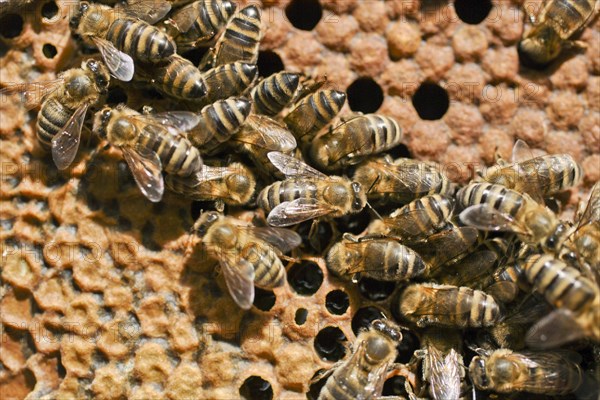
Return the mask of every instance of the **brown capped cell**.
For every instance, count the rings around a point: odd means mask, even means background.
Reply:
[[[418,158],[435,159],[441,155],[447,148],[450,142],[451,132],[446,123],[442,121],[418,121],[411,130],[411,134],[408,140],[407,146],[409,147],[411,153]]]
[[[140,346],[135,353],[135,363],[133,372],[138,379],[145,383],[156,383],[165,382],[173,370],[172,364],[167,355],[165,350],[160,343],[147,342]]]
[[[480,155],[487,165],[493,165],[496,161],[495,156],[497,152],[505,160],[510,160],[514,143],[513,137],[509,135],[506,129],[491,128],[484,131],[479,140]]]
[[[95,344],[93,339],[80,336],[76,334],[66,334],[62,336],[61,347],[61,361],[68,374],[74,376],[82,378],[86,377],[89,378],[93,376],[92,367],[93,357],[95,350]]]
[[[450,48],[428,43],[425,43],[420,46],[414,58],[421,68],[427,79],[435,82],[439,81],[454,64],[454,55],[452,49]]]
[[[570,89],[579,91],[585,88],[588,83],[589,76],[585,58],[582,56],[576,56],[561,63],[557,70],[551,75],[550,80],[554,88],[559,89]]]
[[[581,160],[585,152],[585,147],[581,135],[577,135],[572,131],[555,131],[553,130],[548,133],[545,138],[545,151],[549,154],[562,154],[566,152],[570,155],[577,161]]]
[[[576,127],[585,113],[585,106],[577,94],[570,91],[563,91],[561,92],[556,92],[550,97],[550,101],[546,111],[550,120],[555,127],[559,129],[564,129]]]
[[[547,124],[544,112],[531,109],[520,109],[516,114],[510,124],[510,130],[512,135],[516,138],[522,139],[530,145],[535,145],[542,142],[547,129]]]
[[[29,294],[26,292],[18,290],[9,290],[0,301],[0,307],[2,311],[0,318],[3,324],[12,328],[20,330],[27,330],[32,320],[32,300]]]
[[[140,322],[143,333],[151,337],[159,337],[165,335],[169,326],[169,320],[166,313],[166,303],[164,297],[157,295],[153,295],[145,298],[140,304],[139,309],[136,314]]]
[[[464,61],[472,61],[481,59],[488,47],[487,33],[484,28],[478,25],[464,25],[455,32],[452,38],[452,47],[457,60]]]
[[[381,75],[381,81],[383,86],[387,87],[388,93],[393,96],[398,96],[404,99],[410,99],[419,87],[421,83],[425,80],[425,76],[418,65],[415,61],[406,59],[387,64],[385,71]]]
[[[497,44],[502,44],[509,46],[516,44],[522,37],[524,26],[523,22],[524,18],[521,7],[507,2],[496,2],[493,8],[485,21],[485,24],[492,33],[491,40]]]
[[[199,338],[191,320],[186,314],[181,314],[176,316],[172,316],[168,331],[171,338],[173,349],[181,353],[197,348],[199,344]]]
[[[589,78],[589,82],[587,86],[587,102],[589,108],[596,111],[600,111],[600,76],[593,76]]]
[[[371,33],[359,34],[355,36],[351,43],[350,55],[351,53],[350,64],[359,75],[372,76],[377,76],[382,72],[389,60],[387,46],[384,38],[379,35]]]
[[[310,381],[314,373],[315,357],[314,352],[305,351],[303,343],[288,343],[278,348],[276,355],[276,359],[285,359],[291,362],[283,364],[278,364],[275,369],[277,380],[285,389],[291,390],[297,392],[306,392]]]
[[[452,131],[451,136],[454,142],[459,145],[465,145],[473,143],[477,141],[483,130],[484,121],[477,107],[473,105],[467,105],[456,102],[452,102],[443,119],[451,130]]]
[[[590,112],[583,117],[578,125],[578,130],[582,133],[584,142],[586,147],[589,152],[597,153],[600,152],[600,113],[596,112]]]
[[[582,162],[582,166],[584,170],[584,180],[588,185],[592,185],[600,180],[600,154],[594,154],[585,158]]]
[[[456,63],[446,74],[444,80],[444,87],[447,91],[450,97],[454,100],[466,103],[476,103],[479,101],[485,101],[486,91],[486,80],[484,72],[478,64],[474,63],[468,63],[460,64]]]
[[[64,292],[61,280],[57,278],[52,278],[41,283],[33,294],[37,304],[43,309],[64,312],[66,301],[66,296]]]
[[[387,30],[385,34],[388,45],[390,57],[392,60],[396,60],[413,55],[418,49],[421,44],[421,33],[418,24],[402,19],[400,21],[392,23]]]
[[[359,25],[362,32],[374,32],[382,34],[384,31],[389,21],[388,18],[385,2],[370,2],[360,2],[353,12],[353,14]]]
[[[515,114],[519,106],[517,102],[516,93],[514,89],[504,84],[498,85],[487,85],[482,88],[482,97],[479,109],[482,115],[486,121],[496,124],[508,124]]]
[[[165,390],[167,396],[170,400],[189,399],[197,399],[204,398],[202,387],[202,374],[197,364],[185,362],[187,363],[182,363],[176,368],[168,379]]]
[[[351,46],[351,41],[359,29],[358,23],[354,17],[350,15],[338,15],[332,14],[317,25],[316,30],[317,38],[327,47],[335,51],[342,52],[348,51]]]
[[[113,399],[123,397],[126,392],[127,374],[124,374],[122,370],[118,368],[116,364],[112,363],[101,367],[95,371],[94,378],[91,385],[91,389],[97,399]]]
[[[482,61],[482,66],[485,72],[487,72],[490,76],[492,81],[497,82],[497,81],[512,82],[515,78],[519,69],[519,61],[516,48],[500,48],[498,49],[491,49],[487,52],[485,54]]]

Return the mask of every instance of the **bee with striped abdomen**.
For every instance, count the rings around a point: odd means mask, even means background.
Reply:
[[[202,160],[198,151],[184,136],[184,132],[192,128],[198,123],[199,117],[192,112],[171,112],[156,114],[141,114],[123,105],[114,108],[106,107],[97,113],[94,122],[94,130],[100,137],[105,139],[112,145],[120,148],[142,193],[151,201],[157,202],[162,199],[164,188],[162,171],[172,174],[189,177],[199,171],[202,166]]]
[[[254,5],[250,5],[240,10],[230,18],[225,27],[225,30],[215,45],[213,66],[218,66],[236,62],[241,62],[255,65],[258,59],[259,45],[263,35],[261,24],[261,14],[259,8]]]
[[[580,386],[583,380],[583,373],[580,366],[573,360],[578,357],[577,353],[563,352],[534,352],[530,351],[516,352],[509,349],[501,349],[490,352],[477,348],[479,355],[473,358],[469,367],[469,376],[475,387],[481,390],[489,390],[500,393],[524,392],[545,395],[561,395],[573,392]]]
[[[346,100],[346,93],[328,89],[326,90],[320,90],[301,98],[292,106],[292,110],[285,116],[284,121],[296,138],[297,139],[309,142],[319,130],[331,122],[335,116],[339,113]]]
[[[341,123],[326,133],[317,137],[312,141],[310,149],[310,157],[317,166],[330,171],[343,169],[348,166],[357,164],[367,157],[386,151],[400,144],[402,137],[402,131],[397,122],[391,118],[375,114],[353,116],[347,119],[342,119]]]
[[[287,178],[283,181],[278,181],[264,188],[258,196],[257,204],[268,214],[267,222],[275,226],[287,226],[323,216],[327,216],[335,218],[360,212],[366,206],[366,196],[360,184],[341,177],[325,175],[293,157],[277,152],[270,152],[267,157]]]
[[[441,285],[430,283],[408,285],[401,294],[397,305],[399,314],[419,327],[436,326],[459,328],[471,328],[488,327],[493,325],[501,319],[500,309],[494,298],[481,291],[465,287],[460,287],[449,285]]]
[[[79,146],[82,130],[88,108],[97,104],[103,94],[107,92],[110,80],[109,72],[105,64],[98,60],[90,59],[82,62],[81,67],[70,69],[60,74],[56,80],[44,82],[11,85],[0,90],[0,99],[4,100],[4,96],[17,93],[23,96],[26,106],[33,107],[41,103],[36,123],[36,133],[38,141],[43,148],[47,150],[51,149],[53,159],[57,167],[62,170],[68,167],[76,157]]]
[[[331,373],[320,393],[318,399],[325,400],[375,399],[381,395],[388,370],[392,366],[397,355],[397,346],[402,339],[402,335],[399,328],[388,320],[374,320],[368,330],[362,332],[357,336],[352,355],[342,362]]]
[[[86,41],[96,46],[100,52],[109,70],[118,80],[129,81],[133,77],[134,67],[132,56],[139,61],[153,62],[162,61],[176,53],[176,45],[171,38],[163,32],[150,24],[160,20],[170,9],[168,2],[159,2],[163,7],[156,7],[155,0],[138,0],[123,8],[115,8],[95,3],[81,2],[78,13],[71,20],[71,28]],[[149,6],[149,1],[155,6]]]
[[[265,78],[254,87],[251,92],[251,97],[253,101],[253,112],[269,116],[273,116],[278,114],[292,101],[299,83],[299,74],[282,71]]]
[[[573,47],[586,47],[581,42],[569,40],[571,37],[583,29],[594,13],[597,4],[597,0],[547,0],[535,18],[532,14],[528,15],[533,25],[530,29],[525,31],[523,37],[518,45],[519,54],[524,58],[525,62],[537,66],[545,66],[556,58],[564,48]]]
[[[238,219],[213,212],[206,212],[201,215],[194,225],[193,230],[202,239],[202,245],[211,256],[218,260],[230,294],[236,303],[243,309],[248,309],[252,306],[254,299],[254,285],[262,288],[271,289],[281,286],[285,283],[285,269],[278,255],[287,252],[300,245],[301,239],[299,235],[288,229],[265,227],[242,226]]]
[[[213,103],[219,100],[239,95],[246,91],[246,89],[252,85],[257,76],[258,70],[257,65],[239,62],[228,64],[215,67],[203,73],[204,84],[206,88],[206,95],[204,98],[205,104]]]

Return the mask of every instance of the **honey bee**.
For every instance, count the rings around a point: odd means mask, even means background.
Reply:
[[[195,48],[201,43],[209,41],[214,38],[217,32],[224,26],[234,13],[236,9],[236,4],[228,0],[199,0],[187,5],[176,11],[172,14],[169,23],[175,27],[176,31],[173,35],[179,51],[183,51]]]
[[[436,326],[459,328],[476,328],[493,326],[501,317],[500,308],[493,297],[481,291],[465,287],[460,287],[449,285],[441,285],[430,283],[409,285],[401,294],[398,305],[399,313],[408,320],[414,323],[419,327]]]
[[[366,206],[366,196],[360,184],[341,177],[325,175],[291,156],[278,152],[269,152],[268,157],[272,164],[276,167],[286,176],[286,180],[276,182],[264,188],[258,196],[258,204],[268,215],[267,222],[274,226],[288,226],[325,215],[335,218],[360,212]]]
[[[100,97],[106,93],[110,82],[110,77],[107,67],[100,61],[90,59],[83,62],[80,68],[70,69],[60,74],[56,80],[35,83],[17,84],[4,88],[0,92],[0,99],[9,94],[18,93],[22,95],[27,107],[33,107],[41,103],[36,124],[36,132],[38,141],[43,148],[51,151],[54,162],[59,169],[66,169],[75,159],[79,146],[83,126],[88,108],[98,103]]]
[[[239,307],[246,310],[252,306],[254,299],[254,285],[263,288],[270,289],[278,287],[285,283],[285,269],[278,256],[279,253],[285,253],[300,245],[301,239],[299,235],[293,231],[286,229],[267,227],[262,228],[249,226],[241,226],[239,220],[213,212],[204,212],[194,225],[193,230],[202,239],[202,244],[210,256],[218,260],[230,294]]]
[[[174,98],[183,100],[196,101],[202,100],[206,95],[207,91],[203,76],[199,69],[188,60],[176,54],[162,62],[153,64],[147,63],[137,63],[136,76],[142,81],[149,82],[161,92]]]
[[[318,398],[320,400],[334,400],[371,399],[378,398],[381,394],[388,370],[392,366],[397,355],[397,346],[402,339],[400,329],[388,320],[374,320],[368,330],[360,333],[357,337],[352,355],[342,362],[333,371],[327,380]]]
[[[325,126],[338,114],[345,103],[346,99],[346,95],[343,91],[329,90],[319,90],[300,99],[297,103],[292,106],[292,110],[285,116],[284,121],[296,138],[308,142],[319,130]]]
[[[81,2],[78,13],[71,19],[70,23],[73,30],[87,42],[96,46],[100,52],[106,65],[116,79],[127,81],[131,80],[134,72],[134,64],[131,55],[138,60],[152,62],[164,60],[176,53],[176,46],[170,37],[159,29],[151,25],[161,19],[171,9],[168,2],[152,0],[137,0],[130,3],[124,8],[115,8],[95,3]]]
[[[456,330],[441,330],[437,328],[428,328],[423,333],[421,337],[422,349],[415,351],[415,357],[422,360],[422,371],[423,381],[427,382],[429,393],[432,399],[437,400],[459,399],[462,391],[461,387],[465,377],[465,369],[462,355],[460,354],[462,339],[460,332]]]
[[[326,265],[333,274],[340,277],[351,277],[354,282],[358,281],[359,277],[364,276],[382,281],[398,281],[407,280],[424,274],[428,267],[418,253],[390,238],[380,237],[366,237],[358,238],[350,234],[344,234],[343,240],[335,244],[329,251],[326,258]]]
[[[583,29],[594,13],[596,0],[547,0],[536,16],[528,15],[533,26],[526,32],[518,45],[519,52],[526,62],[538,66],[544,66],[552,61],[566,48],[586,47],[582,42],[569,40],[572,36]]]
[[[292,101],[299,83],[299,74],[283,71],[272,75],[264,79],[253,88],[251,92],[251,97],[253,101],[253,111],[256,113],[271,116],[277,115]]]
[[[396,121],[391,118],[375,114],[353,116],[348,119],[342,119],[342,123],[333,128],[328,132],[318,137],[312,141],[310,149],[310,156],[318,167],[328,170],[338,170],[348,166],[357,164],[369,156],[386,151],[400,144],[402,137],[402,131]]]
[[[528,333],[527,342],[531,347],[554,347],[586,336],[600,343],[600,291],[594,283],[585,277],[576,269],[551,255],[543,255],[535,254],[526,258],[521,264],[528,281],[534,286],[535,291],[543,295],[549,303],[558,308],[537,323]]]
[[[203,108],[200,112],[200,122],[196,127],[188,132],[187,136],[194,146],[204,149],[208,151],[215,148],[220,144],[230,139],[243,125],[250,114],[251,106],[250,101],[242,97],[231,97],[224,100],[219,100]]]
[[[161,201],[164,190],[163,171],[171,174],[190,177],[200,170],[202,166],[202,160],[198,151],[182,134],[198,123],[198,116],[190,112],[172,112],[156,114],[141,114],[122,105],[113,108],[107,107],[96,113],[93,130],[112,145],[120,148],[142,193],[151,201],[156,202]]]
[[[465,209],[460,215],[461,221],[467,225],[473,226],[481,230],[504,231],[515,233],[519,239],[528,244],[536,246],[540,245],[544,251],[555,253],[561,249],[569,234],[569,229],[568,225],[560,221],[550,209],[535,202],[529,195],[520,193],[500,185],[484,183],[472,183],[457,192],[458,203]]]
[[[450,197],[454,189],[452,184],[444,175],[440,166],[430,163],[404,158],[393,160],[388,156],[377,159],[369,160],[357,167],[353,179],[361,184],[364,188],[369,188],[367,195],[369,200],[383,204],[389,203],[394,204],[406,204],[418,198],[428,195],[438,194]]]
[[[203,73],[203,77],[206,90],[206,95],[204,99],[207,104],[216,102],[216,101],[239,95],[252,85],[258,73],[258,69],[256,65],[239,62],[222,65],[211,69]]]
[[[567,351],[553,352],[535,352],[531,351],[515,352],[509,349],[499,349],[492,352],[477,348],[479,355],[473,358],[469,367],[469,376],[475,387],[481,390],[489,390],[500,393],[524,392],[547,395],[561,395],[573,392],[580,386],[583,380],[583,373],[579,365],[573,360],[579,355]]]
[[[197,201],[215,201],[222,202],[229,205],[244,205],[248,203],[254,193],[256,182],[252,171],[241,163],[234,162],[226,166],[216,167],[205,165],[191,178],[168,174],[165,179],[166,186],[173,191],[180,194]]]
[[[259,8],[254,5],[250,5],[242,9],[227,22],[224,32],[219,39],[215,47],[215,54],[214,65],[217,66],[235,62],[242,62],[252,64],[256,64],[258,59],[259,45],[263,35],[261,24],[261,14]]]
[[[528,194],[538,202],[543,204],[543,198],[565,190],[576,185],[581,181],[583,174],[582,167],[568,154],[547,155],[538,157],[531,157],[531,152],[527,144],[519,138],[513,148],[512,164],[507,164],[499,159],[499,165],[494,166],[485,171],[483,179],[489,183],[502,185],[509,189]]]

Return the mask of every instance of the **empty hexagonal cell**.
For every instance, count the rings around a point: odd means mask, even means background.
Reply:
[[[328,293],[326,297],[326,302],[325,304],[328,311],[332,314],[337,315],[341,315],[345,313],[349,306],[349,295],[342,290],[335,290]]]
[[[351,326],[354,333],[358,335],[360,331],[368,329],[372,321],[385,318],[385,315],[382,310],[377,307],[372,306],[368,306],[359,309],[354,315],[351,322]]]
[[[318,24],[323,14],[321,5],[318,0],[292,0],[286,8],[285,13],[288,19],[293,26],[301,30],[311,31]]]
[[[303,295],[312,295],[319,289],[323,281],[323,273],[320,267],[316,263],[308,261],[304,261],[298,264],[294,264],[287,273],[287,278],[289,283],[296,293]]]
[[[484,21],[489,14],[492,8],[492,4],[491,0],[456,0],[454,3],[454,8],[459,19],[468,24],[478,24]]]
[[[253,305],[257,308],[263,311],[269,311],[274,305],[276,301],[276,297],[273,291],[261,289],[262,288],[255,288],[255,296]]]
[[[278,54],[274,52],[269,50],[260,51],[257,63],[259,74],[259,76],[263,77],[267,77],[273,74],[284,70],[284,66],[283,62],[281,58]]]
[[[259,376],[249,376],[239,388],[239,393],[242,399],[251,400],[271,400],[273,397],[273,389],[270,383],[261,377]]]
[[[391,295],[395,288],[396,284],[392,282],[381,281],[370,278],[365,277],[360,280],[358,285],[361,295],[366,298],[373,301],[381,301],[387,299]]]
[[[59,9],[55,1],[48,1],[42,6],[41,13],[42,17],[49,20],[53,19],[58,14],[59,10]]]
[[[15,38],[20,35],[23,29],[23,24],[24,22],[22,17],[16,14],[8,14],[0,18],[0,36],[9,39]]]
[[[306,322],[308,314],[308,310],[304,308],[300,308],[296,310],[296,311],[294,319],[296,324],[298,325],[302,325]]]
[[[422,83],[412,97],[412,103],[420,118],[424,120],[434,120],[441,119],[449,108],[449,97],[447,91],[436,83]]]
[[[367,113],[373,113],[377,111],[383,102],[383,91],[379,85],[370,77],[363,77],[356,80],[347,88],[348,103],[352,111]]]
[[[408,395],[405,389],[405,382],[406,380],[404,376],[396,375],[386,380],[383,387],[382,396],[401,396],[408,399]]]
[[[55,46],[51,44],[47,43],[43,45],[42,50],[43,53],[45,57],[49,59],[53,59],[57,54],[57,50]]]
[[[329,326],[319,331],[314,340],[314,347],[317,354],[323,360],[335,362],[343,358],[346,352],[346,347],[344,343],[347,339],[341,330],[337,327]]]

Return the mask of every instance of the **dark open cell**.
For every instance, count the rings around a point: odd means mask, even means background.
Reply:
[[[418,349],[420,345],[418,337],[411,331],[407,330],[402,330],[402,341],[398,344],[397,348],[398,354],[395,362],[400,363],[408,363],[411,358],[412,358],[414,351]]]
[[[288,19],[293,26],[301,30],[311,31],[318,23],[322,16],[322,7],[318,0],[292,0],[286,8],[285,12]]]
[[[330,326],[321,330],[314,339],[314,346],[317,353],[323,360],[335,362],[343,358],[346,352],[346,348],[343,342],[347,341],[347,339],[341,330],[337,327]]]
[[[345,313],[349,306],[349,296],[342,290],[335,290],[328,293],[326,297],[326,307],[328,311],[332,314],[337,315],[341,315]]]
[[[454,6],[458,17],[465,23],[475,25],[481,23],[489,14],[492,8],[492,4],[491,0],[455,0]]]
[[[391,295],[395,288],[395,282],[390,282],[380,281],[370,278],[362,278],[359,282],[359,290],[362,296],[370,300],[375,301],[379,301],[383,300],[387,298]]]
[[[0,58],[4,57],[8,51],[9,47],[3,40],[0,40]]]
[[[28,368],[27,368],[23,370],[23,375],[25,379],[25,383],[27,388],[28,388],[32,391],[35,386],[37,382],[37,381],[32,371]]]
[[[347,89],[348,103],[352,111],[367,113],[374,113],[379,109],[384,100],[383,91],[379,85],[371,78],[366,77],[356,79]]]
[[[306,322],[308,314],[308,310],[304,308],[300,308],[296,310],[295,317],[295,323],[298,325],[302,325]]]
[[[8,14],[0,18],[0,36],[10,39],[14,38],[20,35],[22,31],[23,27],[23,21],[22,17],[16,14]]]
[[[359,234],[363,232],[367,227],[371,221],[371,210],[366,206],[361,212],[357,214],[347,215],[339,219],[338,220],[338,227],[340,231],[346,233]],[[365,191],[370,188],[364,188]]]
[[[389,151],[388,153],[391,157],[395,159],[400,158],[412,158],[412,156],[407,146],[403,144],[400,144]]]
[[[297,233],[301,236],[304,245],[309,246],[318,253],[320,253],[329,245],[333,236],[332,225],[326,222],[322,222],[318,223],[315,229],[312,233],[312,236],[309,236],[313,222],[314,221],[306,221],[298,225]]]
[[[400,396],[408,398],[408,394],[405,389],[405,382],[406,380],[404,376],[397,375],[392,377],[385,381],[383,388],[382,395],[385,396]]]
[[[263,77],[267,77],[273,74],[284,70],[284,65],[282,60],[280,56],[276,53],[272,51],[267,50],[265,51],[260,51],[257,63],[258,68],[259,76]]]
[[[59,10],[58,6],[57,5],[54,1],[50,1],[45,3],[42,7],[41,12],[42,16],[47,19],[51,19],[56,16]]]
[[[258,376],[249,376],[239,388],[239,393],[242,398],[248,400],[271,400],[273,397],[273,390],[270,383],[262,378]]]
[[[127,95],[125,92],[121,87],[113,86],[108,90],[107,101],[106,99],[107,104],[112,105],[123,103],[126,103],[128,99]]]
[[[313,295],[319,288],[323,281],[323,273],[319,266],[316,263],[308,261],[304,261],[298,264],[294,264],[289,270],[287,275],[288,281],[293,289],[300,295]]]
[[[45,57],[49,59],[53,59],[57,54],[57,50],[55,46],[51,44],[46,43],[45,45],[44,43],[42,50]]]
[[[385,318],[385,316],[382,311],[378,308],[373,306],[368,306],[360,309],[356,312],[352,319],[351,324],[353,332],[358,335],[360,331],[368,328],[373,320]]]
[[[449,107],[449,97],[447,91],[440,86],[434,83],[423,83],[415,93],[412,98],[412,103],[420,118],[424,120],[434,120],[441,119],[448,109]]]
[[[276,297],[273,291],[261,289],[259,288],[255,288],[255,296],[253,305],[260,310],[265,311],[269,311],[274,305],[276,301]]]

